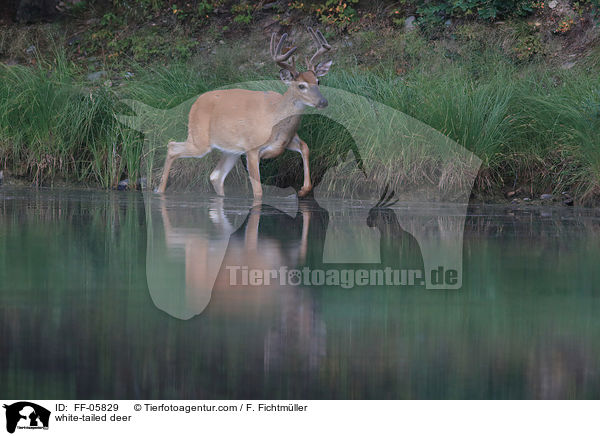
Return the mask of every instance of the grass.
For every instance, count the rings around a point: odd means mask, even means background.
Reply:
[[[103,87],[88,89],[78,78],[78,70],[59,55],[53,64],[30,68],[19,66],[0,66],[0,151],[4,165],[15,174],[31,178],[36,185],[47,183],[57,177],[101,186],[107,188],[113,186],[124,172],[134,174],[137,170],[141,142],[138,134],[125,130],[113,120],[118,102],[115,93]]]
[[[475,184],[476,194],[482,197],[496,197],[503,189],[526,186],[530,195],[570,191],[582,205],[596,203],[600,197],[600,78],[597,70],[585,66],[565,70],[537,61],[518,64],[492,50],[484,50],[476,56],[443,56],[419,40],[410,47],[418,46],[421,53],[405,50],[413,65],[405,73],[399,74],[393,63],[386,59],[367,69],[351,56],[342,59],[322,83],[328,87],[366,97],[403,113],[439,131],[478,156],[483,162]],[[174,62],[170,66],[133,67],[134,78],[110,85],[86,82],[84,73],[58,51],[50,63],[41,58],[35,67],[0,66],[0,165],[37,184],[49,184],[58,179],[110,188],[126,177],[136,181],[140,174],[143,143],[141,135],[116,121],[115,114],[128,112],[121,99],[132,99],[163,110],[173,108],[208,90],[233,83],[276,78],[272,64],[257,62],[252,53],[235,46],[224,45],[213,55],[187,62]],[[389,133],[376,132],[364,138],[365,144],[356,144],[343,124],[318,115],[306,116],[299,133],[312,149],[311,164],[317,181],[350,150],[358,147],[375,183],[386,184],[391,180],[400,185],[418,184],[426,177],[437,183],[460,183],[462,168],[443,168],[441,156],[433,157],[413,147],[408,156],[404,147],[401,152],[389,144]],[[300,186],[302,176],[300,156],[286,152],[282,157],[263,163],[263,177],[276,184]],[[180,164],[208,189],[208,174],[213,160]],[[349,105],[335,108],[340,118],[356,119],[369,111]],[[350,175],[340,189],[351,189],[356,185]],[[245,180],[244,170],[240,166],[231,177]],[[177,136],[169,139],[185,140],[185,130]]]

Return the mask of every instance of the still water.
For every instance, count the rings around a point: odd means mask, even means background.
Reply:
[[[595,210],[497,206],[469,206],[466,216],[432,204],[373,205],[355,201],[320,203],[285,199],[258,206],[243,198],[221,199],[198,195],[159,196],[134,193],[1,188],[0,199],[0,391],[3,398],[66,399],[155,399],[472,398],[600,398],[600,214]],[[282,284],[278,278],[258,286],[243,280],[242,270],[277,271],[308,268],[312,270],[404,269],[428,272],[441,255],[458,272],[460,289],[433,289],[429,280],[399,285],[384,283],[349,286],[321,282]]]

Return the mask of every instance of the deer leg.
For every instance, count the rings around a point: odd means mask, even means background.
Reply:
[[[262,188],[260,179],[259,162],[259,150],[251,150],[246,153],[247,167],[252,187],[255,200],[261,199],[262,195]]]
[[[156,191],[158,193],[164,193],[167,184],[168,178],[172,163],[176,159],[182,154],[182,150],[185,149],[186,143],[184,142],[169,142],[167,148],[167,155],[163,169],[161,180],[159,186]]]
[[[168,151],[163,170],[160,183],[158,187],[155,192],[160,193],[164,193],[166,186],[170,170],[172,163],[176,158],[176,156],[170,154],[170,152]]]
[[[310,177],[309,158],[309,149],[307,145],[304,141],[300,139],[296,134],[290,143],[287,148],[291,150],[296,151],[300,153],[303,161],[304,179],[303,185],[301,189],[298,194],[299,197],[303,197],[307,195],[312,189],[312,185]]]
[[[208,147],[199,153],[197,149],[191,148],[188,142],[169,142],[167,151],[167,155],[164,166],[159,186],[155,192],[160,193],[164,193],[167,183],[169,174],[173,161],[179,158],[186,157],[202,157],[210,151]]]
[[[224,181],[228,174],[236,163],[239,158],[238,154],[223,153],[219,162],[213,171],[210,176],[210,180],[218,196],[224,196]]]

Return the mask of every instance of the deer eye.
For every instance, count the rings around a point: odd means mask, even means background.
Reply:
[[[298,85],[299,89],[304,90],[307,88],[305,84],[300,84]]]

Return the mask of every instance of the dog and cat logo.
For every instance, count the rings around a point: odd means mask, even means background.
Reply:
[[[30,429],[28,430],[42,429],[47,430],[49,426],[50,415],[50,411],[43,407],[31,402],[22,401],[11,404],[2,406],[6,409],[6,430],[10,433],[14,433],[16,429]]]

